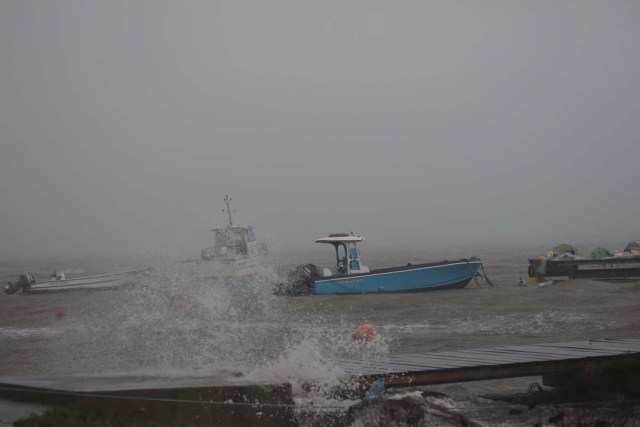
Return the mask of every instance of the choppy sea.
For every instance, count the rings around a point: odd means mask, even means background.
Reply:
[[[640,336],[640,282],[609,283],[592,280],[565,281],[546,287],[517,285],[521,276],[526,281],[527,259],[547,252],[544,247],[430,248],[362,248],[363,262],[371,268],[473,256],[481,257],[493,287],[482,281],[470,284],[464,289],[411,294],[279,297],[272,294],[272,283],[283,280],[288,270],[306,261],[330,267],[331,254],[323,251],[273,251],[262,273],[252,282],[231,285],[222,280],[214,267],[206,263],[184,263],[177,259],[92,258],[0,259],[0,279],[7,283],[27,271],[44,280],[53,270],[65,272],[68,278],[153,266],[151,273],[134,286],[107,290],[31,295],[0,295],[0,376],[150,376],[180,378],[213,378],[292,383],[297,401],[344,412],[358,401],[340,401],[318,389],[309,394],[301,385],[311,380],[332,388],[342,375],[334,361],[336,357],[354,358],[370,355],[439,351],[532,343]],[[536,377],[386,391],[385,399],[412,398],[425,407],[463,414],[470,422],[482,425],[524,425],[546,420],[554,414],[524,411],[484,397],[490,394],[524,393]],[[372,323],[376,329],[375,339],[365,345],[352,339],[353,330],[361,323]],[[321,425],[307,413],[301,423]],[[353,425],[375,425],[371,419],[356,420]],[[423,397],[423,391],[437,391],[445,394]],[[55,315],[63,308],[65,317]]]

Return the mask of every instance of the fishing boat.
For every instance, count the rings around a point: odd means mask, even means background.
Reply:
[[[227,213],[228,221],[226,226],[212,229],[214,236],[214,246],[206,248],[201,252],[201,260],[217,263],[221,270],[222,274],[227,281],[239,278],[248,277],[258,274],[265,261],[267,253],[267,248],[265,244],[256,242],[253,226],[238,226],[233,224],[232,214],[230,203],[232,199],[227,195],[225,196],[226,209],[222,210]]]
[[[350,233],[334,233],[314,241],[318,243],[330,244],[335,248],[336,264],[334,269],[317,267],[313,264],[302,265],[290,272],[286,282],[275,285],[275,294],[282,295],[395,293],[464,288],[479,272],[483,265],[481,260],[475,257],[464,259],[416,264],[408,264],[403,266],[371,270],[363,264],[357,244],[363,241],[364,237]]]
[[[8,294],[22,293],[27,294],[46,293],[50,292],[76,290],[85,290],[105,288],[112,288],[135,283],[139,281],[143,274],[148,272],[152,269],[141,269],[100,275],[71,278],[66,278],[64,273],[55,272],[46,280],[40,281],[36,281],[31,273],[27,273],[20,276],[15,282],[5,285],[4,292]]]

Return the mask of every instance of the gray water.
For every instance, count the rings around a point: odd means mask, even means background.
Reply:
[[[377,249],[362,248],[364,263],[372,268],[474,256],[481,257],[494,288],[481,281],[479,286],[472,282],[464,289],[410,294],[285,297],[272,296],[271,284],[284,278],[288,269],[306,261],[329,267],[332,257],[328,248],[311,251],[272,253],[263,273],[252,283],[230,285],[217,278],[217,270],[207,263],[187,263],[166,259],[36,259],[4,260],[1,265],[0,279],[8,282],[27,270],[42,279],[54,270],[65,271],[68,277],[105,273],[141,267],[154,267],[152,273],[134,286],[108,290],[67,292],[44,295],[0,295],[0,376],[63,376],[208,378],[230,380],[239,377],[246,381],[291,381],[298,401],[336,405],[335,399],[322,394],[322,387],[311,396],[299,386],[310,380],[330,388],[342,375],[333,358],[450,350],[531,343],[639,336],[640,313],[638,309],[639,282],[608,283],[591,280],[566,281],[546,287],[518,286],[519,277],[526,279],[527,258],[547,252],[542,247]],[[441,390],[460,397],[465,405],[483,406],[476,395],[491,392],[525,391],[532,378],[440,386]],[[354,342],[351,335],[358,324],[372,323],[378,332],[371,343]],[[65,315],[61,320],[55,314],[63,307]],[[452,407],[461,405],[452,400],[447,404]],[[412,390],[392,392],[411,394]],[[339,402],[346,407],[354,402]]]

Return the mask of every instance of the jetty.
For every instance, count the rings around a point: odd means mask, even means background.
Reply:
[[[373,383],[382,379],[386,387],[407,387],[542,375],[544,384],[554,386],[568,385],[575,387],[587,385],[611,389],[621,387],[622,394],[640,394],[640,338],[616,338],[608,339],[519,345],[450,351],[400,354],[391,356],[362,359],[339,359],[335,362],[342,367],[344,374],[344,389],[366,392]],[[210,378],[178,378],[120,377],[73,377],[59,378],[0,377],[0,398],[51,405],[81,404],[98,407],[124,418],[141,414],[150,419],[183,421],[198,425],[209,425],[215,421],[227,425],[296,425],[294,413],[301,408],[294,403],[291,384],[254,384]]]

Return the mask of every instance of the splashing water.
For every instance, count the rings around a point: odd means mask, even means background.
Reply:
[[[140,369],[149,371],[156,369],[159,375],[169,370],[186,375],[201,374],[217,376],[235,368],[234,363],[243,353],[242,346],[247,343],[247,332],[243,330],[243,322],[259,318],[265,313],[266,295],[260,295],[259,281],[252,284],[251,288],[240,292],[218,280],[206,270],[196,270],[193,265],[173,264],[155,269],[152,276],[130,289],[120,289],[100,298],[100,304],[93,304],[80,313],[80,321],[63,323],[65,339],[60,343],[59,350],[64,356],[51,359],[67,361],[78,372],[88,371],[93,372],[120,370],[134,371]],[[246,310],[247,300],[255,301],[250,310]]]
[[[274,296],[271,285],[278,280],[273,271],[267,268],[253,280],[227,284],[213,266],[172,263],[155,268],[151,276],[132,288],[103,292],[100,298],[73,315],[74,321],[67,319],[54,327],[63,339],[58,340],[48,361],[51,371],[59,373],[120,376],[208,377],[232,380],[271,382],[291,382],[296,394],[327,396],[344,375],[335,362],[336,358],[364,358],[387,353],[390,341],[380,333],[372,341],[364,343],[352,340],[353,322],[326,318],[321,314],[308,313],[302,317],[285,309],[287,304],[295,304],[296,300]]]

